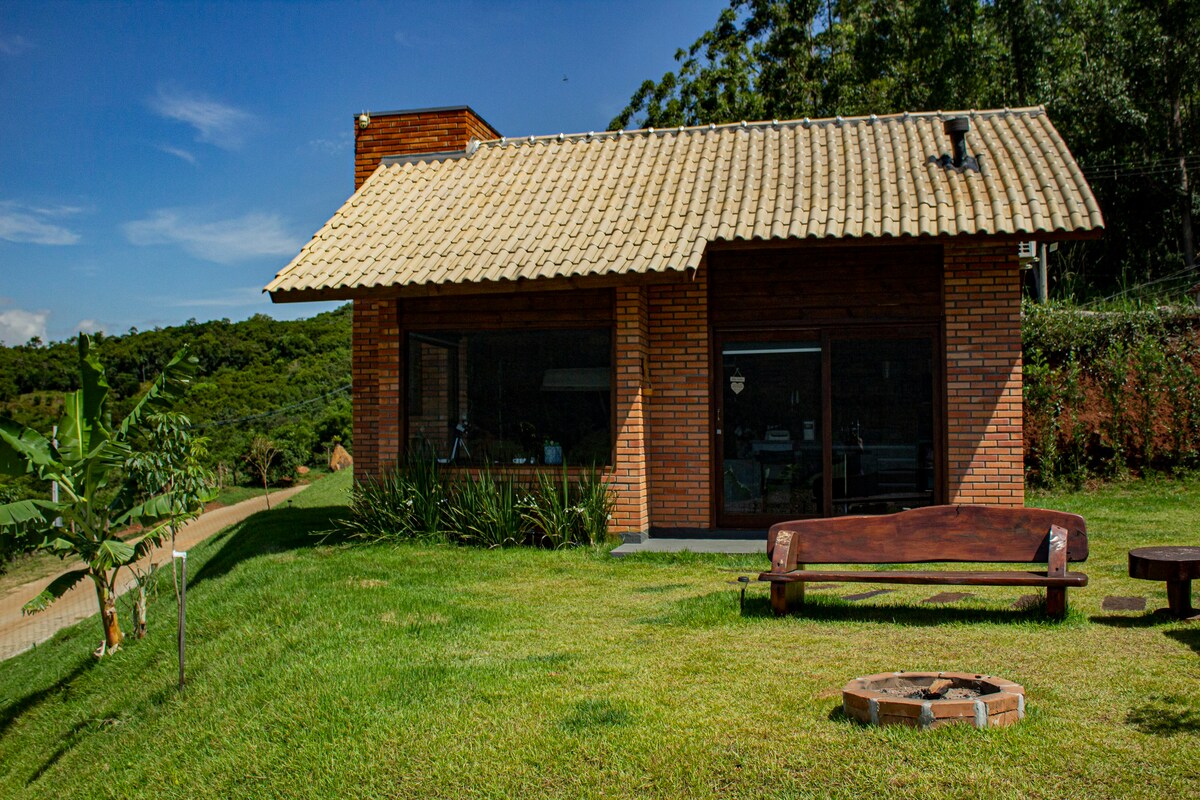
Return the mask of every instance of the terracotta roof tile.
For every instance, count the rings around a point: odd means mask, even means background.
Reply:
[[[384,287],[695,269],[709,241],[1086,232],[1104,227],[1097,203],[1065,144],[1041,108],[778,122],[492,141],[457,159],[385,161],[266,289],[290,297]],[[946,167],[941,157],[951,149],[941,122],[951,116],[969,116],[968,152],[979,159],[979,169]]]

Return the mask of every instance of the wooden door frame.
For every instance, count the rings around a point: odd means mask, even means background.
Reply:
[[[948,487],[946,442],[947,438],[945,404],[945,357],[942,325],[931,322],[888,322],[877,324],[834,325],[829,323],[812,325],[784,324],[767,327],[735,326],[710,329],[710,378],[711,528],[763,528],[788,517],[765,515],[725,515],[724,510],[724,484],[723,355],[726,344],[731,341],[781,341],[805,339],[819,341],[821,346],[822,516],[829,516],[833,508],[832,455],[832,382],[831,344],[834,340],[928,338],[930,345],[931,373],[933,400],[931,404],[935,475],[932,503],[944,504]]]

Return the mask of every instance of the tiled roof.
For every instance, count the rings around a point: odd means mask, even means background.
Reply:
[[[459,157],[385,161],[266,288],[278,299],[349,295],[374,288],[680,270],[698,267],[707,244],[713,241],[954,236],[958,235],[1083,233],[1104,227],[1101,213],[1083,175],[1042,108],[1015,110],[894,115],[495,140]],[[967,152],[978,159],[979,169],[949,167],[941,157],[951,149],[942,121],[953,116],[970,117]]]

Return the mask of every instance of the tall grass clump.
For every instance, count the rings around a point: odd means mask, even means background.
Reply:
[[[447,497],[447,484],[433,461],[413,458],[386,471],[379,479],[370,476],[352,485],[348,514],[337,521],[338,528],[349,537],[369,541],[395,540],[446,541],[445,509]]]
[[[410,540],[454,543],[491,548],[514,546],[558,547],[599,545],[605,541],[614,502],[610,486],[594,469],[574,477],[564,468],[560,475],[546,472],[496,474],[488,470],[444,473],[433,460],[413,457],[385,473],[381,479],[366,479],[353,487],[348,514],[336,524],[347,537],[373,542]]]
[[[525,518],[531,529],[535,544],[556,548],[568,545],[595,545],[603,543],[607,535],[607,524],[613,508],[613,498],[608,486],[593,469],[582,474],[577,482],[572,482],[565,469],[559,478],[544,472],[538,473],[536,489],[528,496]]]
[[[524,544],[528,536],[522,511],[530,500],[516,485],[511,476],[494,476],[486,469],[476,475],[462,475],[452,484],[449,498],[445,506],[448,523],[447,527],[454,539],[466,544],[492,548]]]

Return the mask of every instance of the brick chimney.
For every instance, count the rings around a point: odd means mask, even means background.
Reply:
[[[468,106],[455,106],[401,111],[375,112],[354,117],[355,143],[355,190],[359,188],[385,157],[464,151],[472,138],[483,141],[501,138],[499,133]]]

